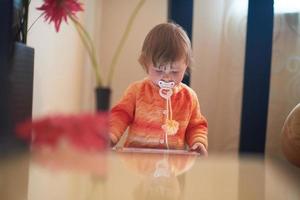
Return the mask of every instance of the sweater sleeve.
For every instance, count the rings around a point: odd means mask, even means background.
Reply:
[[[110,128],[110,137],[113,143],[117,143],[127,128],[131,123],[133,121],[135,110],[136,91],[136,87],[134,85],[130,85],[125,92],[122,97],[120,101],[111,109],[109,126]]]
[[[196,143],[202,143],[205,147],[207,150],[208,146],[208,141],[207,137],[208,131],[208,124],[206,118],[201,114],[200,109],[199,100],[198,102],[197,96],[195,96],[193,104],[192,112],[191,116],[186,132],[186,141],[190,148]]]

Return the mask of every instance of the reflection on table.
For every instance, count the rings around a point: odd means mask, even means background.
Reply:
[[[180,151],[137,149],[117,149],[102,155],[93,163],[94,155],[80,155],[72,165],[63,163],[63,156],[57,156],[62,164],[60,169],[57,162],[54,167],[49,167],[49,163],[55,162],[53,155],[50,162],[41,162],[32,155],[30,161],[29,180],[23,180],[27,176],[21,177],[18,181],[29,183],[23,187],[28,188],[28,192],[20,191],[24,194],[17,197],[10,194],[14,189],[4,191],[0,189],[0,199],[16,200],[14,199],[45,200],[75,200],[104,199],[108,200],[119,199],[140,199],[180,199],[184,200],[199,199],[228,199],[232,200],[249,199],[283,199],[296,200],[300,199],[300,169],[292,166],[281,160],[267,159],[257,156],[240,157],[233,155],[211,155],[207,158],[199,156],[195,153]],[[16,159],[2,161],[0,167],[1,172],[5,167],[5,182],[15,174],[14,168],[28,162],[29,155],[15,158]],[[101,169],[101,173],[95,173],[98,164]],[[6,183],[0,178],[0,186]],[[15,187],[7,182],[10,187]]]

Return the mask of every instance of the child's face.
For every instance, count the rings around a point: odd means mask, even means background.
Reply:
[[[155,66],[151,63],[148,67],[148,76],[151,81],[155,84],[157,85],[159,80],[160,81],[171,82],[171,81],[175,82],[176,85],[180,83],[182,81],[185,71],[187,67],[185,60],[186,59],[182,59],[170,64],[169,64],[161,66]]]

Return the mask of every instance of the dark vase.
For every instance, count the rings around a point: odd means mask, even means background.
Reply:
[[[101,115],[105,118],[102,118],[105,120],[104,124],[101,129],[103,134],[103,135],[107,136],[105,138],[106,141],[105,142],[108,148],[110,143],[109,130],[109,115],[110,103],[111,89],[108,87],[98,87],[95,89],[96,97],[96,108],[97,114]]]
[[[96,93],[96,101],[97,111],[103,112],[104,111],[108,111],[110,107],[110,103],[111,89],[107,87],[99,87],[95,89]]]

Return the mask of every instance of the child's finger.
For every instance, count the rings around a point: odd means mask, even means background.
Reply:
[[[191,149],[194,150],[195,150],[199,147],[199,143],[198,145],[197,143],[193,145]]]

